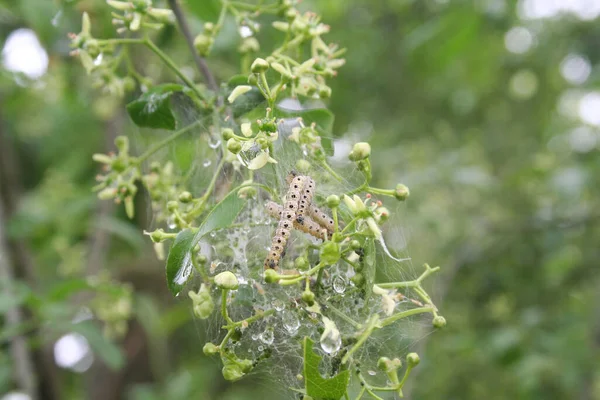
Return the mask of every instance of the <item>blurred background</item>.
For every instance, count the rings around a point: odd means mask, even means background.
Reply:
[[[442,273],[431,280],[433,297],[448,321],[448,328],[413,343],[423,360],[405,393],[411,399],[600,399],[600,80],[600,0],[348,0],[304,1],[300,8],[317,10],[332,28],[328,38],[348,48],[346,64],[332,83],[333,96],[329,105],[336,116],[334,134],[350,141],[367,140],[373,145],[376,186],[391,187],[401,181],[411,188],[403,223],[408,250],[415,262],[443,266]],[[90,155],[111,150],[117,134],[137,135],[138,130],[124,113],[123,105],[134,97],[119,99],[95,90],[77,59],[69,56],[68,32],[79,32],[83,10],[91,15],[95,37],[114,37],[109,9],[103,1],[0,0],[0,274],[0,399],[28,400],[22,389],[33,388],[39,399],[271,399],[269,388],[249,378],[230,386],[221,377],[218,364],[202,355],[203,326],[193,319],[189,303],[173,299],[166,289],[163,263],[155,259],[150,241],[141,235],[149,217],[142,212],[130,222],[121,207],[99,201],[91,190],[98,170]],[[238,72],[238,32],[225,28],[208,63],[221,81]],[[193,74],[191,59],[180,34],[173,28],[158,33],[158,45]],[[194,33],[200,32],[203,21],[216,21],[219,0],[188,1],[184,3]],[[150,53],[140,48],[134,61],[158,82],[173,80]],[[12,361],[16,358],[32,360],[27,371]],[[106,321],[102,327],[92,321],[92,313]]]

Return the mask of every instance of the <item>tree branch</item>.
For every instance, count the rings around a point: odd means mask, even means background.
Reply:
[[[216,80],[205,61],[197,52],[193,43],[193,38],[190,30],[182,10],[177,0],[169,0],[169,5],[176,17],[179,26],[185,38],[187,44],[193,56],[195,64],[198,69],[205,79],[208,87],[216,93],[217,93],[219,88]]]

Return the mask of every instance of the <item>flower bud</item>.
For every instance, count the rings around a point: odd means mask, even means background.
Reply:
[[[192,291],[188,291],[188,296],[192,299],[193,305],[193,309],[194,313],[198,318],[202,319],[206,319],[210,316],[214,309],[214,303],[212,297],[210,293],[210,289],[204,284],[202,284],[200,290],[196,293]]]
[[[227,148],[230,152],[234,154],[238,154],[241,151],[242,147],[241,143],[237,140],[234,138],[230,138],[227,142]]]
[[[350,243],[350,248],[354,250],[357,250],[361,248],[361,245],[359,241],[357,240],[352,240]]]
[[[207,56],[210,51],[213,44],[214,40],[211,36],[208,36],[204,34],[199,34],[194,40],[194,46],[198,52],[201,56]]]
[[[378,369],[386,372],[390,370],[391,360],[387,357],[380,357],[378,360],[377,365]]]
[[[359,142],[354,145],[352,150],[349,154],[348,158],[352,161],[358,161],[363,160],[369,157],[371,152],[371,148],[369,143],[365,142]]]
[[[214,24],[211,22],[206,22],[204,25],[203,29],[207,34],[211,34],[214,32],[215,28]]]
[[[222,374],[225,380],[231,381],[235,381],[238,380],[244,376],[244,374],[239,366],[235,364],[228,364],[222,368]]]
[[[219,347],[210,342],[208,342],[204,345],[203,349],[203,353],[207,356],[209,356],[217,354],[219,351]]]
[[[436,328],[443,328],[446,326],[446,322],[445,317],[437,315],[439,316],[435,316],[432,322],[433,326]]]
[[[261,58],[256,58],[252,64],[251,67],[251,71],[254,73],[259,73],[267,71],[269,68],[269,63],[265,60]]]
[[[234,131],[230,128],[226,128],[222,130],[222,135],[224,140],[228,140],[234,137],[235,135]]]
[[[180,202],[184,203],[188,203],[192,201],[193,197],[191,193],[187,191],[181,192],[178,198]]]
[[[119,136],[115,139],[114,143],[121,153],[127,153],[129,149],[129,139],[125,136]]]
[[[115,198],[117,194],[117,190],[114,188],[109,187],[102,190],[98,193],[98,198],[101,200],[107,200]]]
[[[414,353],[409,353],[407,356],[407,362],[410,368],[418,365],[420,361],[420,358],[418,354],[413,352]]]
[[[236,275],[229,271],[225,271],[215,276],[214,281],[217,286],[222,289],[232,290],[236,290],[239,286],[239,282]]]
[[[286,67],[279,63],[275,62],[271,64],[271,66],[275,71],[279,73],[284,81],[289,81],[294,78],[293,77]]]
[[[332,93],[332,89],[326,85],[321,85],[319,88],[319,96],[321,99],[325,99],[330,98]]]
[[[168,201],[166,207],[167,205],[167,209],[169,212],[173,212],[177,210],[179,206],[180,205],[176,202],[178,201]]]
[[[394,195],[398,201],[404,201],[409,195],[409,191],[408,187],[402,184],[398,184],[395,189],[394,194]]]
[[[310,162],[304,159],[298,159],[295,166],[298,171],[302,173],[306,173],[310,170],[311,166]]]
[[[297,257],[295,260],[294,264],[296,269],[301,270],[305,270],[308,266],[309,265],[307,259],[304,257]]]
[[[358,287],[362,287],[364,285],[365,281],[365,279],[362,273],[356,273],[351,279],[352,283],[356,286]]]
[[[272,23],[272,26],[276,29],[283,32],[287,32],[288,31],[290,27],[289,23],[288,23],[281,21],[276,21]]]
[[[150,238],[154,243],[159,243],[171,236],[165,234],[164,230],[162,228],[156,230],[152,232],[145,232]]]
[[[277,283],[279,280],[279,275],[275,270],[271,269],[267,269],[264,273],[264,278],[266,283]]]
[[[390,213],[388,209],[384,207],[380,207],[376,209],[376,214],[378,217],[378,221],[379,223],[383,223],[387,221],[389,218]]]
[[[340,245],[335,242],[326,242],[321,246],[320,253],[320,261],[327,265],[332,265],[336,263],[341,258]]]
[[[245,137],[249,137],[252,136],[253,132],[252,133],[251,123],[247,122],[248,123],[242,123],[240,127],[242,133]]]
[[[113,160],[110,156],[103,154],[93,154],[92,159],[97,162],[105,164],[111,164]]]
[[[229,103],[233,103],[238,97],[252,90],[252,86],[246,85],[238,85],[238,86],[234,88],[230,95],[228,97],[228,101]]]
[[[129,196],[125,197],[124,202],[126,214],[127,215],[129,219],[133,219],[135,211],[134,205],[133,198],[132,196]]]
[[[248,373],[252,370],[254,365],[252,361],[248,359],[238,360],[238,365],[239,365],[243,373]]]
[[[315,295],[312,291],[304,291],[301,297],[304,302],[309,306],[310,306],[314,305]]]
[[[339,196],[335,195],[331,195],[327,197],[326,202],[327,206],[332,209],[338,207],[340,203],[340,199]]]

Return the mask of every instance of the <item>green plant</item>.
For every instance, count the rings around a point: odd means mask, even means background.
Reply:
[[[301,382],[286,382],[290,388],[302,393],[305,399],[340,399],[355,390],[359,399],[366,394],[378,399],[381,393],[391,392],[400,395],[412,368],[420,362],[416,353],[407,354],[403,374],[400,358],[376,357],[385,384],[372,383],[362,366],[374,361],[371,350],[379,333],[394,328],[398,322],[418,314],[432,314],[435,328],[446,325],[423,286],[424,279],[439,269],[426,266],[418,279],[381,281],[377,280],[378,265],[403,262],[393,257],[385,243],[381,228],[391,213],[375,196],[403,201],[410,195],[407,187],[399,183],[394,190],[372,187],[371,148],[367,142],[356,143],[349,155],[350,164],[343,166],[347,173],[339,174],[328,162],[334,150],[330,136],[334,115],[324,108],[314,108],[309,102],[326,100],[332,93],[327,83],[344,63],[344,50],[322,39],[329,29],[314,12],[300,13],[292,0],[255,4],[224,0],[216,23],[205,22],[202,33],[192,40],[176,2],[170,2],[177,12],[154,7],[149,0],[109,1],[118,30],[125,37],[102,39],[92,37],[90,18],[84,13],[81,33],[72,36],[72,46],[95,85],[119,97],[139,87],[141,95],[126,107],[133,122],[140,127],[173,131],[170,135],[155,143],[138,156],[131,155],[127,137],[116,138],[117,154],[95,154],[94,159],[106,167],[96,187],[100,198],[124,203],[128,217],[132,218],[140,185],[149,194],[156,220],[168,227],[146,233],[154,243],[158,257],[164,257],[164,243],[172,241],[166,261],[167,284],[173,295],[179,295],[195,274],[200,289],[188,291],[197,318],[218,320],[225,335],[217,343],[207,342],[203,353],[220,357],[224,379],[234,381],[249,373],[265,359],[280,357],[291,376],[297,374]],[[249,245],[246,235],[253,229],[266,233],[255,237],[269,238],[274,233],[263,203],[267,199],[287,206],[292,188],[282,182],[292,168],[325,191],[312,187],[304,207],[327,206],[324,221],[331,215],[332,224],[320,222],[316,211],[314,223],[323,230],[320,243],[301,234],[276,254],[278,264],[263,262],[265,240]],[[200,195],[174,167],[175,160],[145,164],[165,147],[174,145],[177,140],[197,133],[214,152],[215,166],[212,177]],[[241,73],[219,87],[202,58],[210,55],[216,39],[231,16],[240,34]],[[178,67],[176,62],[159,48],[148,31],[173,22],[176,15],[207,83],[198,84]],[[146,46],[180,79],[180,83],[158,84],[135,68],[130,58],[130,46]],[[263,15],[271,16],[271,26],[282,33],[282,44],[261,58],[257,34],[262,25]],[[290,352],[303,353],[301,372],[298,363],[286,359]],[[295,112],[282,106],[287,98],[301,105]],[[325,359],[314,354],[313,342],[318,340]],[[280,193],[287,193],[285,202],[280,201]],[[289,221],[303,225],[302,218]],[[185,117],[178,112],[185,106]]]

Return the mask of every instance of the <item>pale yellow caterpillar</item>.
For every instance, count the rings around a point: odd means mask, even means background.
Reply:
[[[304,220],[302,225],[298,221],[294,221],[293,227],[318,239],[326,240],[330,237],[329,233],[326,228],[325,228],[316,222],[310,217],[306,216]],[[283,207],[273,201],[269,201],[266,206],[268,214],[275,218],[280,218],[283,211]]]
[[[312,199],[314,194],[315,184],[313,180],[309,177],[306,177],[309,183],[311,183],[311,187],[308,187],[309,192],[305,193],[305,195],[309,196],[310,201],[308,203],[307,211],[304,211],[298,215],[306,214],[312,218],[312,220],[316,222],[323,227],[328,231],[329,235],[333,234],[334,230],[334,220],[312,203]],[[291,171],[286,178],[287,183],[290,184],[295,177],[300,176],[297,172]],[[303,204],[301,202],[299,205],[299,209],[301,209]]]
[[[275,234],[272,240],[271,248],[264,262],[265,269],[269,268],[272,269],[277,268],[280,260],[284,253],[290,233],[292,227],[297,218],[298,207],[298,199],[300,199],[302,191],[304,187],[306,179],[304,176],[296,176],[291,180],[289,189],[286,195],[286,200],[281,210],[279,223]]]

